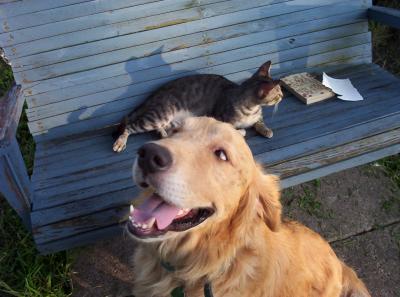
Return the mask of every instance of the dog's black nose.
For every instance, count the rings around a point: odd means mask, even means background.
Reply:
[[[155,173],[160,171],[164,171],[170,168],[172,161],[172,156],[170,152],[165,147],[158,145],[154,143],[148,143],[139,148],[138,153],[138,164],[141,169],[146,173]]]

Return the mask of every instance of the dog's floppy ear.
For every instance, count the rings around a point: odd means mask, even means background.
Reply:
[[[281,217],[282,207],[280,202],[279,179],[275,176],[262,173],[259,169],[257,180],[258,200],[258,212],[265,222],[268,227],[273,231],[278,231],[281,223]]]

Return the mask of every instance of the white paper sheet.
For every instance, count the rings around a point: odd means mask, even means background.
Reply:
[[[354,87],[349,79],[337,79],[330,77],[325,73],[323,73],[323,79],[322,84],[329,88],[335,93],[337,94],[339,99],[347,101],[359,101],[364,100],[362,96],[355,87]]]

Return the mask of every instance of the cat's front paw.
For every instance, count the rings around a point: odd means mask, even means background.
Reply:
[[[123,151],[124,149],[125,151],[127,141],[127,137],[125,135],[121,135],[115,142],[113,146],[113,151],[118,153]]]
[[[246,135],[246,130],[244,129],[239,129],[237,130],[244,138]]]

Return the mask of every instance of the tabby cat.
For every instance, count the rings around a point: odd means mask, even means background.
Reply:
[[[272,106],[277,104],[284,98],[278,81],[272,79],[270,74],[271,60],[261,66],[253,76],[239,85],[219,75],[194,75],[181,78],[170,82],[160,88],[156,91],[126,117],[121,124],[118,134],[118,138],[113,145],[113,151],[122,152],[126,147],[127,140],[130,134],[145,132],[156,130],[160,133],[162,137],[167,137],[172,130],[185,118],[191,116],[209,116],[221,121],[230,123],[245,136],[245,128],[254,127],[257,132],[263,136],[269,138],[273,136],[273,131],[264,125],[261,106],[266,105]]]

